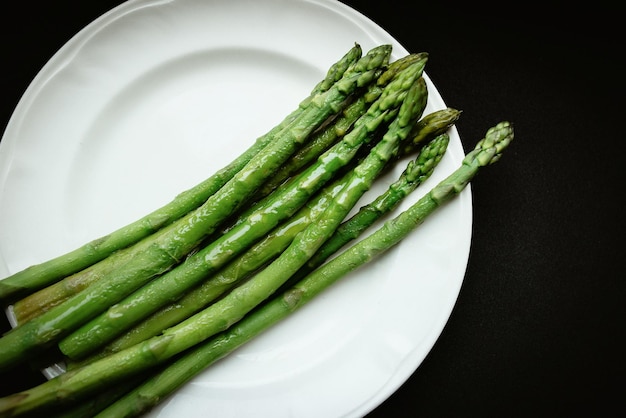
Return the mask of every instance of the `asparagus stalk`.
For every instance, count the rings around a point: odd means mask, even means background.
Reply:
[[[293,243],[274,261],[252,278],[209,307],[178,325],[167,330],[161,335],[78,369],[70,371],[27,391],[0,399],[0,413],[20,414],[41,411],[47,407],[75,401],[164,362],[216,334],[225,330],[266,299],[292,274],[303,265],[306,260],[333,232],[358,199],[353,196],[353,191],[368,188],[377,171],[381,170],[397,150],[400,141],[407,136],[414,121],[409,115],[420,111],[416,103],[418,88],[411,88],[398,115],[381,141],[374,148],[367,158],[355,168],[351,181],[331,203],[319,222],[312,223],[294,239]],[[419,82],[412,85],[419,86]]]
[[[134,244],[201,205],[247,164],[251,158],[273,141],[275,136],[307,108],[314,96],[326,91],[343,76],[346,71],[361,57],[362,51],[360,45],[355,44],[342,58],[330,67],[324,79],[317,84],[309,96],[300,103],[299,107],[290,114],[279,124],[265,135],[258,138],[250,147],[229,164],[201,183],[175,197],[171,202],[134,222],[118,229],[108,235],[94,240],[70,252],[39,264],[31,266],[0,281],[0,302],[11,302],[79,271],[105,258],[116,251]],[[29,306],[37,307],[40,305],[35,299]],[[20,310],[15,309],[16,316],[21,317]]]
[[[397,181],[389,186],[388,190],[377,198],[371,203],[363,207],[351,218],[345,221],[317,253],[310,259],[297,276],[302,277],[324,262],[329,257],[349,242],[357,238],[362,232],[387,213],[396,208],[403,198],[414,190],[431,175],[447,148],[449,138],[446,132],[459,119],[461,111],[451,108],[446,108],[428,114],[418,121],[411,133],[413,140],[402,143],[399,157],[412,153],[426,142],[431,141],[422,148],[415,161],[410,163]]]
[[[68,367],[75,367],[124,349],[154,336],[194,314],[261,268],[280,254],[291,242],[294,236],[312,222],[316,220],[326,207],[329,200],[334,198],[349,179],[349,172],[329,186],[328,186],[295,215],[210,278],[175,302],[157,311],[103,348],[94,356],[78,363],[70,362]],[[433,139],[418,132],[412,132],[418,142],[430,140],[419,153],[415,160],[410,161],[406,169],[397,181],[372,202],[360,209],[358,213],[343,223],[331,237],[318,251],[315,257],[318,265],[326,259],[332,251],[336,251],[348,242],[354,239],[381,217],[395,208],[401,200],[414,190],[430,176],[445,152],[449,138],[445,132],[457,119],[460,112],[451,112],[448,108],[425,116],[422,120],[430,121],[436,125],[437,129],[425,124],[419,124],[432,135],[441,134]],[[302,277],[305,270],[312,269],[311,259],[306,265],[302,267],[296,276]],[[289,281],[290,283],[296,279],[295,275]]]
[[[430,176],[443,156],[449,141],[449,135],[443,133],[424,146],[416,160],[410,162],[406,169],[395,183],[391,184],[385,193],[376,198],[373,202],[363,207],[353,216],[341,224],[333,236],[317,251],[291,280],[296,281],[310,273],[349,242],[356,239],[369,227],[386,214],[396,208],[405,197],[413,191]]]
[[[366,123],[368,119],[375,119],[370,115],[366,115],[370,106],[380,98],[388,84],[402,73],[406,68],[412,65],[423,65],[427,59],[428,53],[414,53],[403,57],[389,64],[387,68],[379,77],[376,82],[368,85],[366,91],[352,97],[353,101],[328,125],[315,132],[310,140],[300,149],[265,183],[261,187],[251,200],[252,204],[242,213],[238,214],[238,219],[235,224],[249,217],[253,211],[258,210],[258,205],[267,204],[267,200],[263,202],[279,185],[285,186],[289,182],[297,182],[303,169],[314,161],[346,135],[355,123],[361,124]],[[385,123],[396,115],[397,109],[390,109],[384,119]],[[400,102],[400,97],[395,96]]]
[[[424,59],[424,53],[413,53],[400,58],[390,63],[386,71],[378,78],[376,83],[369,86],[364,94],[356,98],[355,102],[350,104],[347,108],[344,116],[335,122],[335,130],[327,131],[315,137],[304,145],[302,149],[296,152],[293,157],[270,178],[261,188],[259,195],[264,196],[268,195],[282,183],[316,158],[321,154],[321,150],[325,150],[330,146],[335,143],[337,138],[341,136],[341,132],[345,134],[354,121],[353,115],[359,116],[365,112],[368,106],[380,96],[384,87],[396,77],[402,71],[411,65]]]
[[[374,85],[370,85],[364,95],[358,98],[347,110],[350,114],[354,113],[361,114],[353,124],[355,130],[368,129],[370,134],[374,133],[378,127],[384,125],[396,117],[400,104],[403,100],[412,81],[420,77],[428,59],[428,54],[424,52],[416,54],[412,54],[390,64],[387,70],[379,77],[379,81]],[[360,134],[350,133],[342,140],[343,144],[334,144],[338,147],[327,150],[324,158],[335,158],[334,154],[349,152],[347,159],[353,160],[357,152],[363,152],[362,145],[371,144],[373,137],[368,135],[363,142]],[[266,196],[243,212],[239,217],[239,222],[248,217],[261,206],[267,207],[273,205],[271,196]],[[297,167],[301,167],[305,163],[299,162],[293,163],[291,159],[287,164],[291,173],[297,171]],[[303,173],[291,178],[281,185],[285,187],[299,180]],[[327,140],[317,137],[312,140],[317,143],[314,147]],[[273,179],[281,176],[280,171],[267,182],[277,184]],[[267,189],[262,189],[259,195],[267,194]],[[308,172],[318,172],[319,168],[313,170],[309,167]],[[346,161],[341,161],[342,166],[348,165]],[[337,135],[342,134],[339,129]],[[340,120],[340,125],[345,126]]]
[[[361,47],[357,44],[337,62],[330,67],[325,78],[316,85],[309,96],[300,103],[298,107],[279,124],[266,134],[256,140],[254,144],[234,161],[194,188],[182,193],[171,203],[136,222],[109,235],[106,240],[107,247],[100,246],[92,251],[93,243],[88,244],[71,253],[71,258],[79,257],[89,250],[98,257],[92,260],[87,256],[79,262],[68,262],[69,255],[63,256],[40,265],[28,268],[28,276],[41,275],[41,269],[51,272],[46,266],[55,263],[65,266],[66,270],[59,271],[54,283],[15,302],[12,308],[16,323],[21,324],[61,303],[110,271],[101,265],[90,267],[113,252],[133,244],[163,226],[168,224],[199,206],[238,172],[257,153],[274,139],[282,129],[290,123],[308,107],[313,97],[328,90],[361,56]],[[147,223],[156,226],[150,230],[141,228],[142,235],[134,231],[136,227]],[[27,274],[25,271],[16,274],[7,282],[10,286],[13,281],[21,281],[18,276]],[[122,246],[121,241],[113,237],[124,237],[126,245]],[[114,268],[114,263],[109,263],[110,268]],[[63,275],[71,275],[60,280]],[[154,219],[162,220],[157,224]],[[28,285],[29,291],[35,290]]]
[[[128,393],[147,379],[142,375],[133,376],[129,379],[119,383],[112,387],[104,391],[96,393],[83,401],[72,405],[68,409],[62,408],[56,411],[56,408],[48,414],[46,414],[46,418],[80,418],[93,417],[107,407]],[[145,374],[149,377],[154,375],[157,371],[153,371]]]
[[[327,91],[314,97],[311,101],[311,105],[270,144],[252,158],[250,162],[199,208],[132,247],[130,251],[121,250],[114,255],[124,253],[123,261],[118,268],[83,291],[38,317],[12,330],[0,339],[0,370],[7,369],[35,355],[52,343],[59,340],[131,293],[155,277],[159,276],[179,263],[225,220],[234,208],[254,192],[272,172],[282,165],[302,142],[332,114],[339,112],[346,98],[356,89],[372,82],[378,74],[379,69],[387,64],[391,49],[390,45],[382,45],[371,50],[340,80]],[[112,260],[113,256],[102,261]]]
[[[385,86],[404,69],[413,63],[423,59],[425,54],[410,54],[391,63],[375,83],[371,83],[363,94],[359,93],[356,97],[333,122],[313,134],[311,139],[291,157],[289,161],[269,179],[252,200],[256,201],[268,195],[281,183],[285,180],[285,176],[293,174],[309,163],[345,135],[358,118],[362,116],[373,102],[380,97]],[[13,313],[18,324],[23,323],[59,304],[86,287],[105,273],[102,266],[97,266],[68,277],[14,304]],[[326,80],[333,80],[328,76]]]
[[[274,227],[294,213],[341,168],[347,165],[362,145],[370,139],[371,135],[380,125],[387,111],[407,102],[423,110],[426,103],[419,99],[425,96],[426,87],[421,77],[427,58],[422,60],[409,67],[387,86],[380,98],[371,105],[367,113],[357,120],[354,128],[335,146],[321,156],[317,163],[305,170],[299,180],[273,194],[262,204],[256,205],[256,210],[237,225],[219,238],[188,258],[185,262],[163,276],[152,281],[107,311],[82,326],[61,341],[58,346],[69,359],[80,359],[95,351],[158,309],[176,300],[187,291],[212,274],[269,232]],[[409,110],[399,111],[405,120]]]
[[[513,139],[513,128],[509,122],[504,121],[489,129],[484,139],[479,142],[474,150],[465,157],[460,167],[409,208],[364,239],[309,274],[285,292],[274,297],[227,330],[190,350],[163,371],[117,401],[95,417],[99,418],[136,417],[148,412],[203,370],[299,309],[348,273],[362,267],[392,248],[412,232],[440,207],[464,190],[482,168],[497,161]]]
[[[156,335],[168,327],[176,324],[197,312],[269,261],[287,246],[295,234],[319,215],[323,211],[328,200],[333,198],[342,186],[346,176],[321,191],[315,199],[304,206],[291,218],[249,249],[243,254],[179,299],[159,309],[112,341],[94,355],[78,361],[66,360],[67,368],[74,368],[123,349]],[[361,96],[344,111],[344,115],[332,125],[315,136],[313,141],[320,136],[325,139],[316,142],[319,144],[332,136],[341,137],[347,132],[347,127],[354,123],[354,119],[363,114],[369,101],[379,97],[382,90],[380,82],[375,85],[370,86],[366,94]],[[400,60],[407,62],[405,58],[394,62],[383,75],[398,74]],[[384,77],[389,81],[391,77]],[[369,97],[367,101],[362,98]]]
[[[320,216],[328,206],[329,201],[336,197],[345,184],[350,172],[325,188],[288,220],[275,228],[267,235],[241,255],[177,300],[158,310],[109,343],[92,356],[86,358],[79,361],[66,360],[68,369],[79,367],[86,364],[139,343],[159,334],[165,329],[177,324],[205,308],[219,297],[250,276],[276,257],[291,243],[295,235]]]

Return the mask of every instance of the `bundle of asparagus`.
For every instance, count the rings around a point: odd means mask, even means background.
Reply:
[[[432,174],[446,150],[449,138],[447,132],[462,113],[452,107],[424,115],[429,94],[423,75],[428,53],[411,54],[390,63],[391,46],[382,44],[364,54],[357,43],[339,61],[331,66],[325,77],[283,122],[261,137],[239,157],[204,182],[178,196],[174,201],[137,221],[72,252],[17,273],[0,282],[0,300],[11,305],[18,325],[0,339],[0,371],[41,360],[66,363],[66,372],[37,387],[0,399],[0,417],[49,411],[66,416],[137,416],[149,410],[202,370],[296,310],[348,272],[358,268],[397,244],[439,207],[462,191],[481,168],[497,160],[514,136],[508,121],[493,127],[463,161],[461,167],[405,211],[356,244],[347,245],[392,210]],[[414,154],[402,175],[382,194],[349,217],[354,208],[379,177],[404,158]]]

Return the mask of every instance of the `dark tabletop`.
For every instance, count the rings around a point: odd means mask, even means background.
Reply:
[[[383,27],[410,52],[428,51],[430,55],[427,72],[448,105],[464,111],[457,125],[465,150],[471,149],[489,127],[502,120],[514,122],[516,139],[500,161],[472,182],[473,232],[469,263],[458,301],[444,330],[426,359],[400,389],[368,417],[412,417],[607,416],[614,407],[622,410],[626,394],[626,363],[623,353],[626,312],[626,277],[618,257],[624,256],[624,218],[619,204],[621,189],[626,183],[619,165],[623,159],[622,103],[624,90],[618,11],[589,5],[600,12],[592,14],[587,10],[547,14],[545,9],[526,10],[502,4],[500,8],[480,9],[474,3],[460,9],[416,6],[417,2],[346,2]],[[2,102],[0,120],[3,130],[21,96],[37,72],[66,41],[98,16],[120,3],[112,0],[85,2],[58,0],[51,2],[12,2],[12,12],[3,12],[2,39]],[[1,395],[44,381],[38,372],[19,371],[0,376]],[[2,332],[10,327],[2,322]]]

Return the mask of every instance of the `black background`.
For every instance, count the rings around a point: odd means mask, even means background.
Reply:
[[[489,127],[502,120],[514,122],[516,138],[501,160],[472,182],[474,213],[472,246],[466,275],[457,303],[444,330],[431,352],[410,379],[368,417],[616,416],[626,398],[624,347],[626,292],[624,268],[624,222],[621,193],[625,184],[621,167],[624,137],[623,116],[623,43],[619,35],[619,13],[598,3],[588,4],[585,10],[529,8],[503,4],[485,7],[472,3],[465,6],[437,6],[395,1],[364,2],[345,1],[387,30],[410,52],[429,51],[427,72],[448,105],[464,111],[457,126],[466,151],[471,149]],[[66,41],[93,20],[121,1],[85,2],[58,0],[49,3],[12,2],[11,12],[2,13],[2,95],[0,120],[3,130],[21,96],[39,70]],[[0,376],[1,395],[14,392],[44,380],[39,373],[19,370]]]

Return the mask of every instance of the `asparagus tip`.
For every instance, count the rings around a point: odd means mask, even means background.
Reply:
[[[513,124],[508,121],[502,121],[487,130],[484,138],[478,142],[474,150],[467,155],[465,159],[467,163],[473,161],[481,167],[491,164],[499,160],[503,151],[507,148],[514,138]]]

